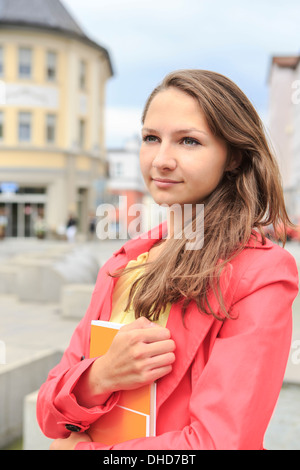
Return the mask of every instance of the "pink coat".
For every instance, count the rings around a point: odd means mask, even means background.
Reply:
[[[182,323],[180,303],[173,303],[167,325],[176,344],[176,358],[172,372],[159,380],[157,386],[157,436],[133,440],[110,447],[96,443],[79,443],[75,449],[148,449],[180,450],[215,449],[262,449],[264,435],[273,412],[282,384],[291,344],[292,320],[292,304],[298,292],[298,274],[294,258],[285,250],[267,240],[265,245],[252,238],[239,256],[233,260],[222,277],[221,285],[226,304],[237,319],[222,322],[198,311],[195,304],[191,302],[186,315],[186,328]],[[87,430],[90,424],[112,408],[118,400],[118,393],[114,393],[104,406],[89,408],[80,407],[72,391],[79,378],[95,359],[89,359],[89,336],[91,320],[98,319],[109,320],[113,288],[116,280],[108,276],[107,272],[125,265],[140,254],[148,250],[158,240],[146,238],[139,238],[125,243],[100,270],[89,308],[74,333],[69,346],[60,363],[50,373],[47,380],[40,389],[37,406],[38,421],[43,432],[50,438],[67,437],[70,432],[65,426],[70,424],[79,427],[81,431]],[[211,304],[218,310],[218,303],[210,296]],[[153,232],[157,239],[157,228]]]

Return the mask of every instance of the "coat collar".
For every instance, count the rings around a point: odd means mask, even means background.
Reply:
[[[254,230],[253,230],[250,238],[246,244],[245,246],[246,248],[265,249],[269,249],[273,247],[274,243],[272,242],[267,238],[266,237],[264,242],[260,233]]]
[[[125,253],[129,259],[134,259],[140,254],[144,252],[149,251],[154,244],[167,236],[167,220],[161,224],[146,232],[140,236],[129,240],[119,249],[112,254],[115,256],[122,253]],[[253,230],[250,238],[248,242],[246,243],[245,248],[266,249],[272,248],[273,244],[267,237],[264,242],[259,232]]]
[[[129,240],[119,249],[112,255],[116,256],[119,254],[125,253],[129,259],[134,259],[140,254],[144,252],[149,251],[154,244],[167,236],[167,223],[166,221],[161,224],[146,232],[140,236]]]

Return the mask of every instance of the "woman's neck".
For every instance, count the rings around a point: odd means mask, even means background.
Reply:
[[[167,224],[168,232],[167,239],[173,238],[180,235],[182,233],[183,225],[183,211],[182,206],[178,205],[171,205],[173,206],[167,208]]]
[[[190,249],[202,247],[204,232],[204,204],[186,204],[184,205],[173,205],[167,208],[167,226],[168,230],[167,239],[176,238],[186,238],[190,243]]]

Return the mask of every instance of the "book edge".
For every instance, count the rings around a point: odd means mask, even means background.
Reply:
[[[93,325],[100,326],[113,329],[119,329],[123,326],[124,326],[123,324],[111,322],[110,321],[98,320],[92,320],[91,324]]]

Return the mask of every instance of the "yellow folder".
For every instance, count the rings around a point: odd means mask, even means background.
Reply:
[[[100,442],[107,445],[111,445],[132,439],[142,437],[155,436],[156,406],[156,384],[154,383],[132,390],[126,390],[122,391],[118,402],[111,411],[105,414],[89,427],[88,434],[94,442]],[[97,320],[92,321],[91,330],[90,357],[97,357],[105,354],[109,347],[114,337],[122,325],[117,323]]]

